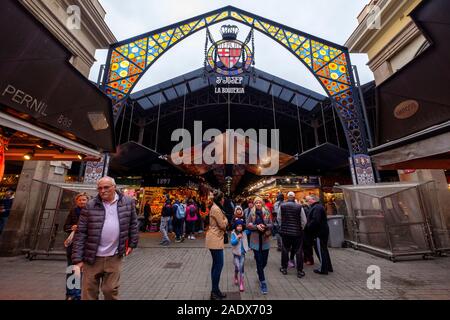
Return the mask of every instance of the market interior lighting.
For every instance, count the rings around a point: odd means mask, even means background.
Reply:
[[[83,160],[87,157],[85,155],[79,154],[77,156],[79,160]]]
[[[28,161],[32,159],[33,158],[35,154],[34,151],[33,152],[29,152],[24,155],[23,158]]]
[[[57,151],[58,149],[59,153],[64,154],[64,152],[67,150],[63,147],[57,147]]]

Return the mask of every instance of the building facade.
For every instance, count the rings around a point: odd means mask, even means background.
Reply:
[[[8,0],[1,3],[3,19],[2,28],[5,32],[0,36],[6,48],[0,56],[0,137],[10,144],[1,152],[4,160],[1,167],[6,168],[6,174],[13,167],[17,185],[0,186],[2,192],[10,188],[16,191],[15,197],[8,221],[0,236],[0,255],[16,255],[29,245],[31,233],[38,223],[39,209],[28,204],[29,199],[42,197],[42,191],[35,187],[35,181],[46,183],[63,183],[73,161],[88,160],[95,161],[101,159],[103,152],[115,151],[114,132],[111,101],[97,87],[88,80],[90,70],[95,61],[95,53],[97,49],[106,49],[109,44],[117,41],[104,20],[106,13],[98,0],[69,1],[61,0],[24,0],[18,1]],[[16,26],[11,25],[12,18],[17,22]],[[10,181],[9,176],[1,180]]]
[[[448,1],[434,0],[372,0],[366,4],[358,19],[359,24],[346,43],[352,53],[363,53],[368,55],[369,59],[368,65],[374,74],[376,83],[377,115],[376,147],[368,151],[379,170],[398,170],[399,181],[435,181],[441,212],[446,216],[447,226],[450,227],[450,97],[448,90],[447,71],[449,67],[448,58],[450,54],[450,47],[447,43],[450,36],[450,6]]]

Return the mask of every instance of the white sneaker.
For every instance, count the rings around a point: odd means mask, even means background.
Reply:
[[[191,240],[195,240],[196,239],[193,235],[191,238]]]

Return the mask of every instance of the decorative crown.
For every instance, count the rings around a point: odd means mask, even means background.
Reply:
[[[221,33],[224,40],[235,40],[237,37],[238,32],[239,34],[239,29],[237,26],[233,25],[223,25],[221,28]]]

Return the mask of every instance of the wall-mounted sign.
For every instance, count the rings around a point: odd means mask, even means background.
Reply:
[[[399,104],[394,110],[394,114],[395,118],[402,120],[410,118],[414,115],[416,114],[419,109],[419,104],[417,101],[413,100],[408,100]]]
[[[243,83],[244,77],[241,75],[248,71],[253,64],[253,52],[247,44],[252,40],[253,45],[253,28],[244,42],[237,40],[237,35],[239,31],[238,27],[233,25],[225,25],[221,27],[222,40],[215,42],[208,31],[207,34],[207,42],[209,38],[212,44],[207,51],[205,59],[205,69],[207,65],[218,75],[215,82],[215,93],[220,94],[244,94],[245,90]]]

